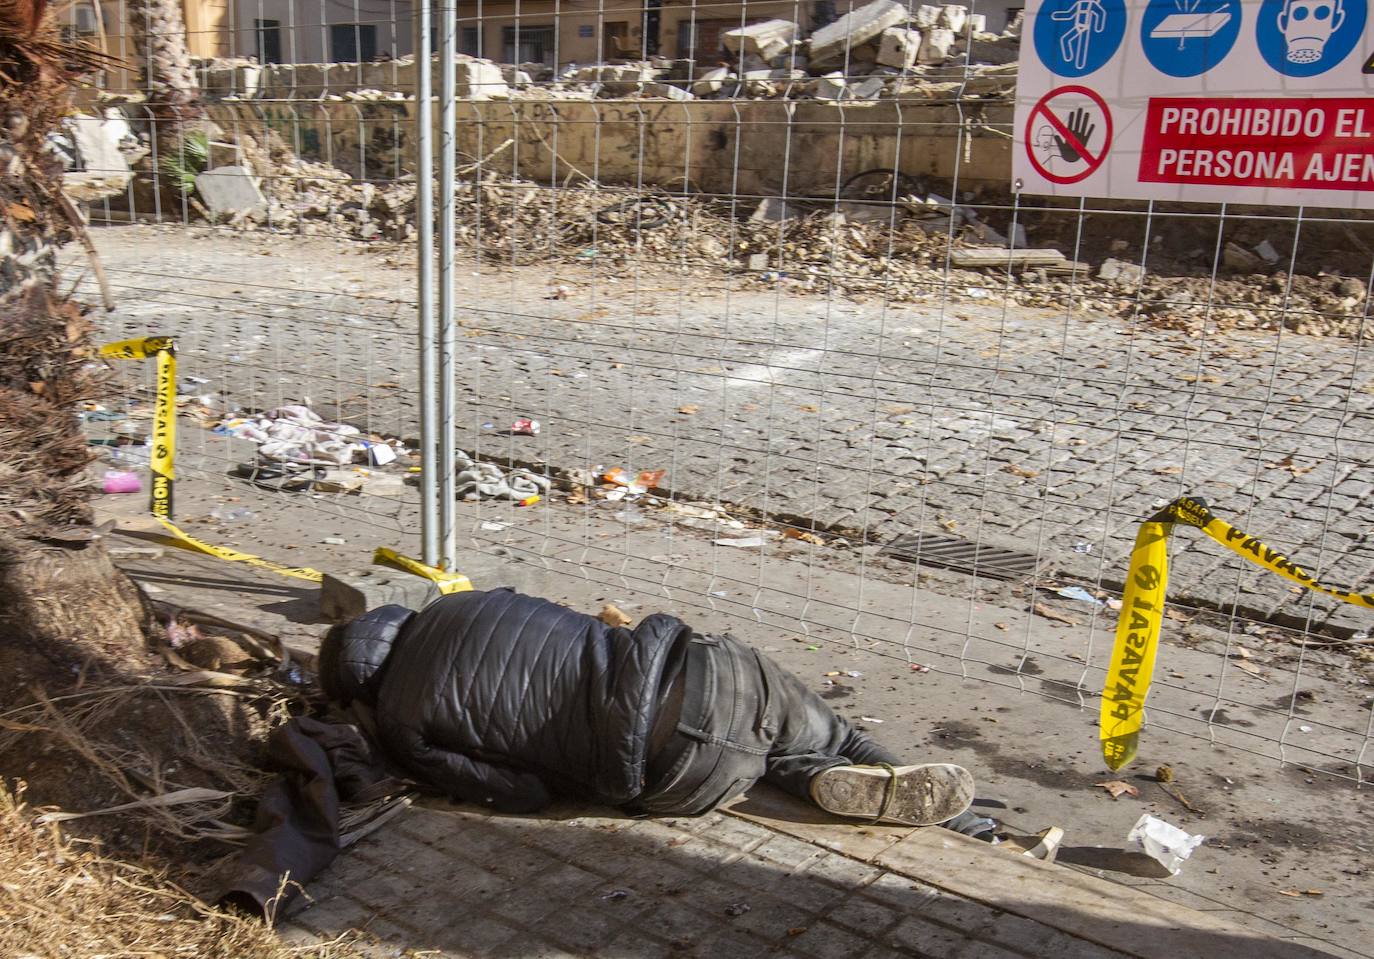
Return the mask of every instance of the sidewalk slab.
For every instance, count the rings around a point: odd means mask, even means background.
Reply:
[[[846,826],[820,822],[809,806],[760,786],[755,800],[697,818],[628,819],[606,809],[577,807],[557,810],[552,818],[499,815],[427,800],[346,852],[306,890],[309,897],[282,925],[283,937],[297,943],[328,941],[354,928],[368,935],[378,956],[491,957],[703,957],[795,956],[804,959],[872,959],[898,955],[969,959],[1111,959],[1191,956],[1302,959],[1323,954],[1231,926],[1223,921],[1064,869],[1027,860],[945,831]]]

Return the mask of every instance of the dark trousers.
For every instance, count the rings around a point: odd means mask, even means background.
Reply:
[[[638,804],[644,811],[659,814],[699,814],[744,793],[755,782],[761,779],[807,800],[812,776],[835,765],[897,763],[898,759],[863,733],[855,730],[790,672],[731,637],[693,636],[684,663],[684,692],[676,733],[649,763],[646,786]]]
[[[636,806],[644,812],[663,815],[697,815],[741,795],[760,779],[808,801],[811,777],[826,769],[845,764],[902,764],[898,758],[841,718],[818,696],[791,673],[732,637],[692,637],[683,666],[684,691],[675,734],[649,762],[645,788]],[[947,828],[971,836],[990,837],[997,823],[970,810],[943,824]]]

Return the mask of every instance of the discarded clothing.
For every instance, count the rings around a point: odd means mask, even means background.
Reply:
[[[407,785],[390,774],[360,730],[355,725],[299,717],[274,730],[268,742],[267,764],[281,771],[281,775],[268,786],[257,805],[254,836],[236,858],[217,901],[273,918],[340,852],[341,805],[346,802],[366,802],[404,790]]]
[[[456,493],[461,499],[470,500],[504,498],[518,501],[547,491],[551,485],[548,479],[524,469],[503,470],[494,464],[478,462],[460,449],[455,454],[457,472],[456,479]]]
[[[288,405],[270,411],[258,417],[226,419],[214,431],[258,443],[258,455],[265,460],[306,465],[347,465],[367,449],[359,428],[345,424],[327,422],[310,408],[302,405]]]

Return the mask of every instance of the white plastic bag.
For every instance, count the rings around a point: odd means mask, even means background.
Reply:
[[[1145,813],[1136,823],[1128,835],[1127,842],[1138,846],[1168,869],[1173,876],[1180,872],[1182,864],[1205,840],[1205,836],[1191,834],[1161,819]]]

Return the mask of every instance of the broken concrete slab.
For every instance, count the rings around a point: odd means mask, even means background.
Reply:
[[[912,24],[918,29],[925,30],[939,25],[943,10],[942,6],[932,5],[919,5],[912,16]]]
[[[771,19],[721,33],[721,41],[727,51],[736,55],[751,53],[768,61],[782,54],[791,48],[796,39],[798,26],[795,22],[779,19]]]
[[[854,99],[863,100],[870,100],[879,98],[887,85],[887,78],[883,76],[869,76],[849,85],[849,96]]]
[[[1098,272],[1098,278],[1105,281],[1127,286],[1137,285],[1143,280],[1145,272],[1144,267],[1113,258],[1109,258],[1103,262]]]
[[[683,101],[694,99],[693,93],[685,89],[666,83],[656,81],[644,84],[643,96],[669,99]]]
[[[907,8],[896,0],[874,0],[814,32],[810,38],[809,59],[812,64],[822,64],[842,60],[847,52],[880,36],[885,29],[905,23],[908,17]]]
[[[969,11],[967,6],[955,4],[944,5],[941,11],[940,25],[952,31],[957,35],[963,34],[968,18]]]
[[[77,169],[63,174],[64,190],[75,200],[90,201],[111,196],[124,190],[132,176],[128,160],[120,149],[120,142],[129,125],[121,118],[115,120],[83,114],[79,114],[64,121],[75,147]]]
[[[394,604],[417,610],[421,609],[440,596],[439,588],[433,581],[405,572],[377,567],[341,573],[324,573],[319,596],[320,617],[336,623],[345,622],[383,605]]]
[[[944,62],[949,56],[955,43],[956,37],[955,33],[948,28],[936,27],[923,32],[923,39],[918,58],[921,64],[936,64]]]
[[[704,72],[692,85],[692,92],[697,97],[712,96],[728,86],[733,89],[736,76],[726,68],[714,68]]]
[[[840,100],[846,95],[847,81],[843,72],[836,71],[816,78],[810,86],[810,95],[816,99],[829,100]]]
[[[460,99],[485,100],[509,96],[510,91],[499,64],[483,60],[471,60],[455,62],[456,86],[456,94]]]
[[[195,177],[196,190],[202,202],[211,214],[221,217],[240,215],[263,217],[267,211],[267,203],[255,177],[245,166],[229,165],[208,170]]]
[[[909,70],[915,63],[922,45],[922,33],[918,30],[899,27],[892,27],[883,31],[877,60],[879,64],[902,70]]]

